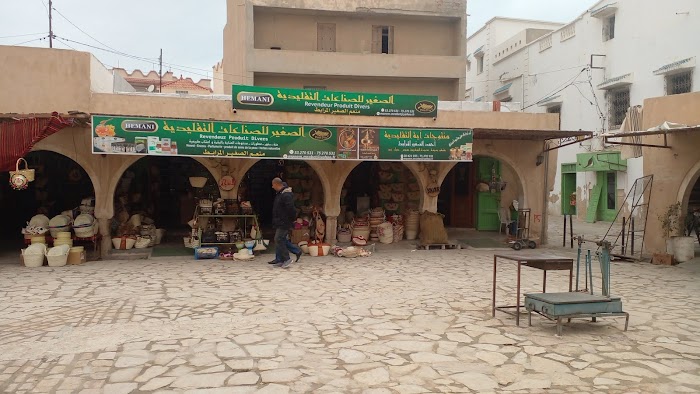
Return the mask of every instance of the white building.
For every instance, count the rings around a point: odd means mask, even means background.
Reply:
[[[595,130],[599,135],[605,132],[619,130],[630,106],[641,105],[645,98],[699,91],[700,84],[694,82],[693,73],[700,48],[695,39],[700,35],[700,0],[674,0],[663,2],[652,0],[605,0],[597,3],[575,20],[565,25],[534,21],[495,18],[468,39],[467,99],[479,101],[521,101],[525,112],[560,112],[562,130]],[[591,140],[573,144],[559,150],[556,181],[550,194],[549,214],[571,213],[570,196],[576,192],[576,215],[587,220],[613,221],[619,208],[629,209],[624,200],[635,180],[643,175],[641,153],[603,143],[603,138],[599,136]]]

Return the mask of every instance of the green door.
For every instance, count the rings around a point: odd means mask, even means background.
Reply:
[[[477,192],[477,219],[476,228],[480,231],[498,231],[500,225],[500,221],[498,217],[498,213],[500,206],[500,191],[494,193],[488,192]],[[501,169],[499,160],[489,158],[476,158],[477,170],[477,179],[487,183],[491,181],[493,169],[498,179],[501,175]]]
[[[576,206],[571,206],[571,199],[572,195],[576,193],[576,173],[562,173],[562,191],[561,197],[562,215],[576,215]]]
[[[600,221],[610,222],[614,221],[617,214],[618,207],[617,206],[617,172],[602,172],[597,172],[597,185],[600,185],[601,191],[597,214]]]

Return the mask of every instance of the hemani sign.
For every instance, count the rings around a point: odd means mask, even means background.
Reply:
[[[402,117],[437,117],[438,96],[427,96],[384,94],[331,91],[261,87],[257,86],[233,85],[233,95],[232,100],[234,109],[324,114],[339,115],[385,116]]]
[[[444,161],[472,161],[473,132],[469,129],[420,129],[378,128],[342,126],[267,124],[178,119],[104,116],[95,114],[92,118],[93,154],[113,154],[206,157],[297,159],[304,160],[373,160]]]

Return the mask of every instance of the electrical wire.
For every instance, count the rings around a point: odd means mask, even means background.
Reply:
[[[523,108],[521,111],[523,111],[534,106],[539,104],[541,101],[546,99],[556,94],[561,92],[573,84],[578,78],[582,73],[588,69],[588,67],[585,67],[577,74],[572,78],[568,80],[564,83],[562,87],[556,89],[550,93],[546,95],[532,104]]]
[[[55,11],[64,19],[70,24],[88,37],[100,44],[116,52],[120,52],[119,51],[99,40],[94,37],[78,26],[69,19],[55,7],[51,7]]]
[[[15,44],[14,44],[10,46],[18,46],[26,44],[37,41],[41,41],[46,39],[49,37],[47,36],[44,37],[33,39]]]
[[[48,35],[48,32],[41,32],[39,33],[34,33],[24,34],[5,36],[0,36],[0,39],[14,38],[25,37],[40,35]]]

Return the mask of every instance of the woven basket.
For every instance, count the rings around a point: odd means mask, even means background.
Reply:
[[[337,237],[338,242],[343,243],[348,243],[352,241],[352,232],[348,230],[342,230],[338,232]]]
[[[76,237],[81,238],[90,238],[94,236],[96,232],[97,228],[95,219],[92,215],[88,214],[81,214],[76,218],[74,222],[73,227]]]
[[[138,237],[134,245],[134,248],[139,249],[143,249],[148,248],[152,240],[153,239],[149,236],[142,236]]]
[[[49,266],[54,267],[59,267],[67,265],[68,255],[70,250],[70,246],[66,245],[61,245],[52,248],[47,251],[46,256]]]
[[[28,164],[25,159],[19,158],[16,163],[16,171],[10,171],[10,178],[14,175],[22,175],[26,178],[28,182],[33,182],[35,179],[35,169],[28,169]],[[24,168],[20,170],[20,162],[24,162]]]
[[[21,251],[22,258],[25,266],[31,268],[35,268],[43,266],[44,261],[46,252],[46,246],[43,244],[35,244]]]

